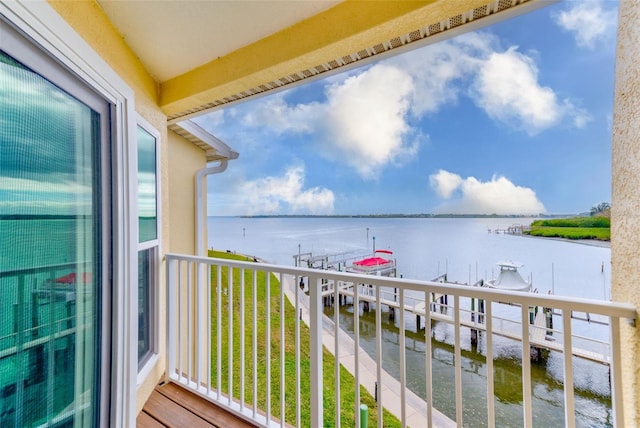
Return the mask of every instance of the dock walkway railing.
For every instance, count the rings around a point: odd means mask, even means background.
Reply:
[[[333,426],[360,426],[360,386],[370,381],[361,375],[360,324],[360,293],[352,293],[353,317],[353,349],[344,349],[339,340],[339,310],[334,310],[334,345],[328,350],[339,364],[327,365],[327,353],[323,353],[323,310],[329,296],[334,303],[340,302],[342,287],[334,287],[334,295],[323,297],[322,286],[328,282],[353,285],[366,284],[369,305],[375,313],[376,351],[374,356],[378,407],[372,411],[378,428],[383,426],[382,407],[396,407],[394,413],[405,427],[408,423],[407,404],[407,359],[405,353],[405,328],[400,328],[397,348],[399,365],[400,404],[391,405],[386,397],[381,357],[383,344],[382,321],[383,294],[393,289],[400,303],[421,295],[426,303],[432,295],[448,296],[447,317],[440,316],[442,308],[425,303],[423,315],[426,335],[434,322],[450,324],[453,335],[454,375],[450,382],[455,386],[456,409],[453,425],[463,426],[463,404],[462,331],[474,328],[485,332],[487,426],[496,426],[493,341],[498,330],[493,312],[494,304],[509,304],[519,313],[514,323],[521,347],[522,389],[522,426],[533,427],[531,348],[539,327],[531,322],[532,308],[546,308],[561,320],[554,330],[556,341],[553,351],[562,353],[564,394],[564,426],[575,427],[574,366],[574,314],[588,314],[608,326],[610,339],[606,359],[610,369],[613,426],[623,419],[620,328],[622,322],[635,322],[637,309],[629,304],[526,293],[341,272],[172,254],[167,254],[166,259],[168,337],[167,342],[167,377],[238,415],[262,426],[324,427],[326,422]],[[428,426],[439,426],[434,419],[431,350],[431,341],[426,339],[424,360],[426,395],[423,408]],[[353,385],[345,385],[340,368],[347,361],[355,368]],[[302,319],[301,302],[304,292],[308,293],[308,327]],[[483,300],[483,313],[462,306],[471,299]],[[354,409],[342,409],[342,394],[355,395]],[[398,326],[406,326],[405,310],[396,309]],[[287,299],[286,286],[296,284],[293,301]],[[340,421],[348,412],[355,420]],[[332,391],[333,397],[323,397],[327,391]]]

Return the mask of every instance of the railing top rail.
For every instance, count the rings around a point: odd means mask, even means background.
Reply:
[[[482,299],[497,302],[506,302],[522,305],[551,307],[590,313],[631,320],[637,320],[637,310],[635,306],[629,303],[613,302],[565,296],[546,295],[513,291],[506,291],[482,287],[477,287],[462,285],[445,284],[437,282],[402,278],[397,278],[326,270],[261,263],[257,265],[255,262],[223,259],[169,253],[165,255],[167,260],[179,260],[212,265],[217,264],[254,270],[268,271],[300,276],[314,276],[336,281],[363,283],[392,288],[461,296]]]

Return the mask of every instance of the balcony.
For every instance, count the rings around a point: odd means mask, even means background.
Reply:
[[[514,424],[530,427],[541,423],[535,372],[555,369],[560,379],[556,384],[557,405],[565,426],[580,426],[584,395],[581,378],[589,364],[609,372],[605,398],[607,425],[615,426],[623,417],[620,359],[620,323],[635,322],[636,311],[633,305],[499,290],[482,287],[400,279],[327,270],[290,267],[251,262],[170,254],[166,256],[168,303],[167,379],[258,426],[359,426],[367,413],[357,403],[368,403],[369,419],[380,428],[395,417],[399,426],[497,426],[504,424],[503,401],[516,410]],[[434,383],[441,373],[435,366],[443,344],[449,357],[446,382],[451,390],[452,406],[444,415],[435,403],[442,389]],[[482,372],[482,380],[481,411],[470,415],[466,408],[472,398],[468,381],[474,370]],[[512,384],[518,385],[515,396],[505,400],[498,381],[507,375],[501,366],[504,359],[511,368],[518,367]],[[501,355],[503,342],[508,344],[512,354]],[[424,389],[418,394],[412,390],[417,383]],[[352,396],[351,406],[343,404]]]

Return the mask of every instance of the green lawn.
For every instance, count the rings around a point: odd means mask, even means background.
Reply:
[[[259,272],[256,276],[256,288],[257,306],[255,312],[257,319],[257,368],[253,364],[253,277],[251,272],[245,272],[245,329],[240,329],[240,271],[234,268],[232,277],[233,327],[232,338],[233,358],[232,377],[234,397],[240,397],[240,335],[244,336],[245,362],[245,403],[253,404],[253,372],[257,372],[257,407],[265,412],[267,405],[267,364],[267,313],[266,309],[267,277],[265,272]],[[270,399],[271,414],[277,418],[281,417],[280,404],[280,345],[281,341],[280,318],[284,313],[285,327],[284,384],[285,421],[294,425],[296,413],[295,388],[296,365],[295,352],[295,309],[286,298],[284,307],[280,306],[279,280],[271,274],[269,296],[270,339],[271,383]],[[305,323],[300,323],[300,382],[301,402],[300,409],[302,426],[310,426],[310,366],[309,331]],[[220,271],[222,279],[223,295],[221,316],[222,344],[221,386],[225,393],[229,391],[229,371],[228,356],[230,339],[228,332],[229,317],[228,306],[229,271],[225,266]],[[324,399],[324,427],[335,427],[334,379],[335,362],[332,354],[323,349]],[[343,426],[353,426],[355,405],[355,379],[340,365],[341,421]],[[369,427],[376,426],[377,411],[374,399],[362,386],[360,390],[361,402],[369,407]],[[212,347],[217,349],[217,297],[212,288],[212,325]],[[247,257],[216,251],[209,251],[210,257],[240,260],[248,260]],[[400,422],[385,410],[383,426],[388,427],[400,427]],[[215,389],[218,379],[216,353],[211,362],[211,382]],[[213,285],[217,283],[218,270],[214,268],[211,277]]]
[[[602,217],[577,217],[575,218],[559,219],[537,220],[531,224],[531,230],[524,232],[533,236],[550,237],[555,237],[571,239],[593,239],[606,241],[610,241],[610,219]]]

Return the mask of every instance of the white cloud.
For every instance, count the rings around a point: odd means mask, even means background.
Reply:
[[[617,12],[615,8],[607,9],[604,6],[604,2],[600,0],[581,0],[569,2],[570,6],[566,9],[553,15],[556,24],[565,30],[573,33],[578,46],[591,49],[595,48],[599,41],[609,39],[615,36],[615,32],[617,23]]]
[[[407,120],[413,83],[410,75],[397,67],[381,64],[377,64],[363,71],[332,80],[325,87],[325,101],[302,104],[288,104],[284,93],[266,97],[237,109],[241,116],[237,118],[244,126],[277,134],[289,133],[312,136],[308,138],[301,137],[302,141],[316,143],[317,152],[325,157],[347,165],[365,178],[371,178],[388,164],[401,164],[414,156],[418,149],[418,145]]]
[[[440,169],[438,173],[434,174],[429,177],[430,183],[432,187],[440,197],[446,199],[450,198],[454,191],[458,189],[461,185],[463,181],[459,175]]]
[[[417,117],[430,113],[437,113],[444,105],[456,103],[464,86],[464,80],[472,75],[484,58],[494,49],[497,42],[496,38],[488,33],[475,32],[462,35],[454,39],[441,42],[412,52],[408,55],[402,55],[389,59],[384,63],[393,65],[411,76],[415,89],[409,94],[412,113]]]
[[[288,213],[309,214],[332,214],[334,209],[334,193],[329,189],[318,187],[303,189],[305,172],[302,166],[289,167],[283,176],[278,177],[270,176],[251,181],[244,182],[239,191],[243,196],[242,209],[247,215],[260,214]]]
[[[288,105],[284,99],[284,94],[280,93],[259,100],[255,108],[247,112],[242,118],[244,125],[257,128],[267,126],[272,131],[278,134],[287,132],[308,133],[313,131],[313,119],[319,106],[315,103],[291,105]]]
[[[570,118],[575,127],[583,127],[589,119],[588,114],[574,107],[570,100],[559,101],[555,93],[551,88],[540,85],[538,77],[538,69],[533,59],[517,51],[517,47],[511,47],[506,52],[500,53],[494,52],[481,64],[471,88],[476,104],[485,110],[489,116],[512,127],[526,131],[529,135],[534,135],[557,124],[565,117]]]
[[[298,138],[295,144],[311,144],[316,153],[354,171],[367,180],[374,178],[389,165],[400,166],[414,159],[422,143],[429,138],[428,129],[421,130],[412,124],[427,114],[436,114],[448,105],[457,103],[461,96],[467,96],[492,119],[508,127],[533,135],[563,123],[569,126],[584,127],[590,119],[588,114],[576,107],[577,103],[569,99],[561,99],[552,88],[541,84],[537,65],[533,58],[521,52],[514,46],[506,50],[501,48],[497,37],[487,32],[476,32],[467,34],[380,62],[365,69],[334,76],[324,82],[324,99],[292,104],[289,100],[296,99],[285,92],[269,96],[225,110],[225,127],[233,128],[233,136],[245,144],[259,144],[285,134]],[[220,125],[221,115],[210,122]],[[269,150],[269,145],[261,145],[261,150]],[[285,146],[273,150],[287,150]]]
[[[493,176],[490,181],[482,182],[474,177],[463,178],[456,174],[441,169],[437,174],[430,175],[430,182],[432,187],[440,197],[447,200],[436,210],[441,213],[472,214],[518,214],[523,215],[545,213],[544,206],[532,189],[516,185],[503,176]],[[451,199],[455,191],[459,191],[459,196]]]
[[[324,124],[326,139],[325,143],[338,150],[340,157],[349,165],[357,170],[361,176],[371,178],[381,168],[389,163],[401,162],[405,158],[413,156],[417,150],[417,146],[408,142],[407,137],[410,130],[406,117],[409,107],[409,95],[413,89],[412,80],[408,74],[395,67],[378,64],[355,76],[350,77],[340,84],[334,84],[328,87]]]

